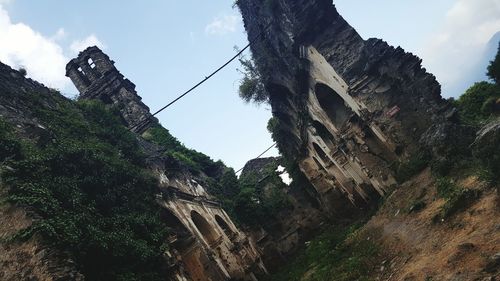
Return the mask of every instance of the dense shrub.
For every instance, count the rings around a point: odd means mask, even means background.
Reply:
[[[319,235],[312,240],[304,251],[303,251],[278,272],[270,276],[267,280],[280,281],[293,281],[297,280],[320,281],[326,281],[330,280],[340,281],[363,280],[369,280],[369,274],[373,269],[376,262],[379,249],[372,241],[362,237],[357,230],[362,224],[354,224],[348,228],[336,226],[326,229]]]
[[[71,254],[87,280],[164,280],[166,269],[163,254],[167,247],[166,241],[167,229],[160,219],[160,207],[155,201],[156,179],[143,168],[143,158],[134,136],[123,127],[116,116],[98,102],[73,102],[61,99],[56,109],[44,109],[40,107],[33,113],[47,129],[49,141],[24,142],[14,137],[13,130],[3,123],[0,127],[0,161],[10,169],[2,169],[2,185],[8,186],[10,203],[25,206],[38,217],[31,227],[19,233],[18,237],[27,238],[36,233],[44,237],[47,242]]]
[[[494,113],[495,108],[493,106],[497,99],[500,99],[500,86],[483,81],[475,84],[471,87],[462,95],[459,98],[455,103],[460,113],[461,120],[467,124],[476,125],[484,123],[490,119]]]
[[[145,139],[157,144],[166,149],[165,154],[170,156],[176,159],[185,165],[192,173],[197,174],[202,170],[207,176],[216,177],[224,167],[223,162],[215,162],[209,157],[204,154],[192,149],[187,148],[173,136],[170,133],[167,129],[156,123],[156,125],[147,130],[143,136]]]
[[[496,84],[500,84],[500,42],[499,45],[498,51],[493,61],[491,61],[487,69],[487,73],[488,77],[494,81],[495,81]]]
[[[397,181],[401,183],[407,181],[413,176],[419,173],[429,165],[431,158],[431,154],[427,151],[423,151],[418,153],[417,153],[410,157],[410,159],[405,162],[399,163],[396,168],[396,177]]]
[[[239,94],[242,99],[246,102],[254,102],[258,104],[264,103],[269,101],[269,95],[266,89],[264,84],[260,73],[257,67],[253,58],[247,59],[243,57],[239,59],[242,69],[238,69],[243,76],[240,82],[239,90]]]

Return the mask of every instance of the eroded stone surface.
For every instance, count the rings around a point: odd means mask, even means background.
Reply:
[[[447,122],[453,108],[440,95],[440,86],[433,75],[428,73],[421,66],[421,60],[399,47],[395,48],[378,39],[363,40],[351,26],[339,15],[331,1],[325,0],[272,1],[256,0],[240,0],[238,2],[249,38],[256,38],[260,33],[265,34],[251,44],[251,48],[257,65],[269,93],[274,117],[279,120],[279,130],[286,135],[286,141],[277,143],[287,158],[294,159],[313,185],[325,208],[332,214],[343,216],[350,213],[350,205],[361,208],[386,192],[395,182],[392,166],[395,162],[404,161],[411,155],[421,150],[420,138],[434,124]]]

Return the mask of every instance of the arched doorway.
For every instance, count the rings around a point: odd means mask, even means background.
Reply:
[[[218,224],[227,236],[231,238],[232,237],[236,234],[235,233],[226,222],[223,218],[218,215],[215,215],[215,219]]]
[[[211,244],[215,242],[217,240],[218,236],[206,219],[202,217],[199,213],[193,210],[192,212],[191,210],[191,218],[196,227],[203,236],[207,242],[207,243]]]
[[[328,116],[334,125],[337,129],[341,129],[346,122],[352,114],[352,110],[347,106],[346,106],[344,101],[340,95],[332,89],[326,85],[318,83],[315,88],[315,93],[320,105],[323,110]]]

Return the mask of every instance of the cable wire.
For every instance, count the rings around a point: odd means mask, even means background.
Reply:
[[[242,54],[245,50],[249,48],[251,44],[264,34],[271,25],[270,22],[259,34],[250,40],[248,44],[235,55],[222,65],[195,85],[173,100],[169,103],[158,110],[151,115],[139,122],[135,125],[129,128],[129,131],[132,131],[137,128],[145,124],[155,116],[179,100],[197,88],[212,77],[217,73],[228,65]]]
[[[268,148],[263,152],[261,154],[254,158],[252,159],[257,159],[264,155],[267,152],[275,146],[276,146],[276,143],[272,143],[274,144]],[[241,168],[237,171],[234,173],[236,174],[243,170],[245,168],[243,167]]]

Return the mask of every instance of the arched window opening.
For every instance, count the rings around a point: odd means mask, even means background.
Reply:
[[[168,239],[170,244],[174,246],[175,248],[181,252],[189,248],[191,244],[195,241],[192,234],[180,220],[177,216],[167,209],[162,209],[161,216],[162,221],[164,221],[167,226],[169,231],[169,235]]]
[[[313,146],[316,152],[320,157],[323,161],[326,164],[330,162],[330,160],[325,152],[317,143],[313,143]]]
[[[205,218],[203,218],[200,214],[195,211],[191,211],[191,218],[196,227],[206,240],[209,244],[215,243],[218,237],[217,234],[213,229],[212,227]]]
[[[341,129],[346,122],[352,114],[352,110],[347,106],[342,98],[339,94],[329,87],[323,84],[316,84],[315,90],[316,96],[322,109],[323,109],[337,129]]]
[[[215,215],[215,219],[218,224],[224,232],[229,238],[232,238],[235,234],[235,233],[226,222],[223,218],[218,215]]]
[[[321,171],[325,171],[326,173],[326,170],[316,157],[313,157],[313,159],[315,163]]]
[[[96,66],[93,60],[91,59],[93,58],[88,58],[87,62],[88,62],[89,65],[92,69],[96,67]]]
[[[312,124],[316,131],[319,136],[327,143],[333,144],[334,142],[334,137],[330,132],[323,124],[318,121],[314,120]]]

